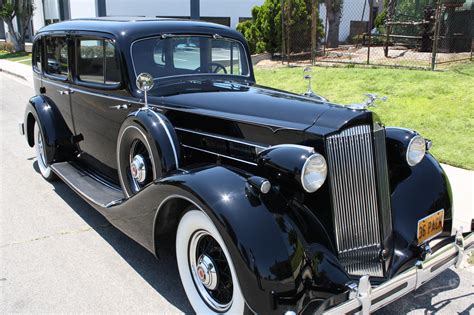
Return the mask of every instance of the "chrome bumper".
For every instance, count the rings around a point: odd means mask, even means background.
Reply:
[[[434,253],[426,257],[424,261],[418,261],[415,266],[386,282],[376,287],[372,287],[368,276],[361,277],[358,284],[351,287],[350,300],[329,309],[323,314],[341,314],[352,313],[369,314],[382,307],[417,289],[422,285],[448,268],[452,266],[458,267],[466,254],[474,249],[474,233],[470,232],[465,238],[462,234],[462,230],[458,230],[454,242],[439,249]]]

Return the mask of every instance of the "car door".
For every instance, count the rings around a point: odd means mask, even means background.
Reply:
[[[130,111],[136,109],[139,105],[128,102],[130,96],[124,88],[121,69],[119,52],[113,39],[92,34],[74,35],[74,52],[75,64],[73,76],[71,103],[76,133],[82,140],[78,143],[81,151],[80,159],[90,167],[114,181],[118,183],[116,151],[117,136],[122,123]]]
[[[43,41],[45,58],[44,63],[44,75],[40,84],[44,95],[50,104],[54,104],[58,109],[67,125],[72,133],[74,132],[74,128],[70,100],[70,65],[71,49],[70,37],[66,34],[46,35]]]

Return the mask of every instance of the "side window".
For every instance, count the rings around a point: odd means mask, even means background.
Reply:
[[[45,39],[46,51],[46,73],[57,76],[67,78],[69,72],[68,63],[68,47],[66,37],[49,37]]]
[[[114,44],[109,40],[86,39],[82,39],[78,40],[77,67],[77,72],[79,80],[83,82],[106,84],[120,84],[120,68]]]
[[[38,39],[35,43],[34,45],[33,52],[33,68],[35,72],[41,73],[42,69],[41,61],[42,59],[42,39]]]

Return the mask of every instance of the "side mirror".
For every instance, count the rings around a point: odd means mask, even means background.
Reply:
[[[144,92],[145,109],[146,108],[148,107],[147,95],[147,92],[153,88],[154,86],[154,80],[151,74],[144,72],[138,75],[136,79],[136,84],[139,90],[143,92]]]

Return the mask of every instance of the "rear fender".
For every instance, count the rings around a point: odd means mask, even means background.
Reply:
[[[25,125],[26,127],[25,134],[28,143],[32,148],[35,144],[34,133],[34,124],[38,123],[42,131],[46,147],[46,156],[48,164],[58,160],[68,159],[76,147],[73,143],[73,135],[71,131],[67,126],[61,114],[55,105],[47,97],[36,95],[29,100],[26,107],[24,119]],[[52,150],[54,148],[57,150]]]

